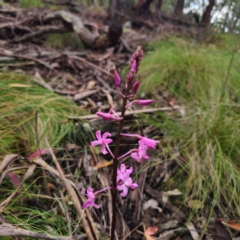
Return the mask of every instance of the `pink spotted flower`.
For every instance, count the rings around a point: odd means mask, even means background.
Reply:
[[[83,209],[89,207],[93,207],[97,208],[97,209],[101,207],[101,204],[97,205],[96,203],[95,205],[95,196],[100,193],[106,190],[111,188],[112,187],[109,187],[102,189],[98,191],[94,192],[94,189],[92,188],[88,188],[87,190],[87,194],[85,194],[86,189],[84,187],[81,192],[83,192],[81,193],[87,196],[87,200],[86,201],[82,206]]]
[[[130,175],[133,171],[133,168],[131,167],[128,169],[127,170],[125,164],[121,164],[120,169],[118,169],[117,174],[117,188],[119,191],[123,191],[119,194],[123,197],[127,196],[128,192],[128,188],[134,189],[138,187],[138,184],[133,182],[132,177],[131,179]]]
[[[142,161],[140,160],[144,158],[144,159],[149,160],[150,158],[151,157],[147,156],[147,147],[140,139],[139,143],[139,147],[137,151],[131,153],[131,157],[135,159],[138,162]]]

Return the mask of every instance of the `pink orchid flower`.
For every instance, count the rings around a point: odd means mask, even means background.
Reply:
[[[92,191],[95,189],[91,188],[88,188],[87,190],[87,194],[85,194],[86,189],[84,187],[81,192],[83,192],[81,193],[87,196],[87,200],[82,206],[83,209],[89,207],[93,207],[97,208],[97,209],[101,207],[101,203],[100,205],[95,204],[95,196],[100,193],[106,190],[111,188],[112,187],[109,187],[105,188],[95,192]]]
[[[112,135],[108,132],[104,133],[101,137],[101,131],[99,130],[97,131],[96,132],[96,136],[98,140],[93,141],[91,142],[91,146],[94,147],[98,145],[102,145],[101,150],[102,154],[106,155],[107,153],[111,153],[111,149],[110,151],[108,144],[112,143],[113,140],[109,138],[109,139],[106,138],[111,136]]]
[[[132,178],[129,175],[132,173],[133,169],[132,167],[128,169],[127,170],[125,164],[121,164],[120,169],[117,173],[117,184],[118,182],[117,188],[119,191],[123,191],[119,194],[123,197],[125,197],[128,193],[128,188],[134,189],[138,187],[138,184],[133,182]]]
[[[137,134],[125,134],[121,133],[122,136],[135,137],[139,138],[141,142],[149,148],[155,149],[157,143],[159,143],[159,139],[158,141],[156,140],[151,139],[141,136]]]
[[[124,180],[126,177],[127,174],[129,176],[133,171],[133,167],[131,167],[128,169],[127,170],[125,164],[121,164],[120,167],[121,168],[117,170],[117,184],[120,180]]]
[[[135,159],[138,162],[140,162],[143,157],[144,159],[149,160],[150,158],[151,157],[147,156],[147,147],[140,139],[139,144],[139,146],[138,151],[133,152],[131,153],[131,157]]]
[[[140,140],[142,142],[149,148],[155,149],[157,143],[159,143],[159,140],[155,140],[144,137],[141,137]]]

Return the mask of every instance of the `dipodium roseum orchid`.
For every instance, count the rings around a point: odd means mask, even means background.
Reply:
[[[127,156],[130,156],[139,162],[143,159],[148,160],[151,158],[147,154],[147,149],[150,148],[154,149],[159,141],[158,141],[141,136],[137,134],[122,134],[126,109],[133,104],[146,105],[152,104],[153,100],[147,99],[131,100],[136,95],[140,85],[140,81],[136,80],[135,77],[138,71],[139,66],[143,57],[143,53],[142,49],[139,45],[130,60],[130,70],[127,76],[124,86],[125,90],[121,93],[121,79],[119,75],[115,70],[114,74],[115,86],[119,95],[122,98],[121,115],[120,117],[113,109],[109,109],[109,113],[97,112],[97,115],[105,120],[117,120],[119,123],[119,128],[117,134],[114,154],[110,151],[109,145],[112,141],[110,132],[107,132],[102,135],[100,129],[96,133],[97,140],[91,142],[91,147],[101,145],[101,151],[104,155],[108,153],[112,156],[113,160],[112,183],[112,187],[108,187],[98,191],[94,192],[92,188],[87,188],[87,194],[82,193],[87,196],[87,201],[83,204],[82,208],[91,207],[99,208],[101,205],[95,204],[95,196],[104,190],[111,188],[112,198],[112,213],[111,240],[115,240],[115,234],[116,214],[117,191],[120,191],[120,195],[123,197],[127,196],[129,188],[134,189],[138,187],[138,184],[134,182],[130,176],[133,172],[133,167],[126,168],[125,164],[121,164],[119,170],[118,167],[120,161]],[[138,148],[131,149],[126,153],[120,156],[119,157],[121,141],[121,136],[134,137],[138,138]]]
[[[109,138],[106,138],[111,136],[112,135],[108,132],[104,133],[101,137],[101,131],[99,130],[97,131],[96,132],[96,136],[98,140],[92,141],[91,146],[94,147],[98,145],[102,145],[101,150],[102,154],[107,155],[105,154],[110,153],[112,156],[111,150],[109,148],[108,144],[112,143],[113,140]]]
[[[106,190],[111,188],[112,187],[109,187],[102,189],[98,191],[94,192],[94,189],[92,188],[88,188],[87,190],[87,194],[85,194],[86,189],[84,187],[81,192],[83,192],[81,193],[87,196],[87,200],[82,206],[83,209],[89,207],[93,207],[97,208],[97,209],[101,207],[101,203],[100,205],[95,204],[95,196],[100,193]]]
[[[121,164],[120,168],[121,169],[117,171],[117,188],[119,191],[123,191],[119,194],[123,197],[125,197],[128,193],[128,188],[134,189],[138,187],[138,184],[133,182],[132,177],[131,179],[130,175],[134,169],[131,167],[128,169],[127,170],[125,164]]]
[[[147,156],[147,146],[141,141],[139,141],[139,146],[138,151],[133,152],[131,153],[131,157],[135,159],[138,162],[142,161],[140,160],[144,158],[144,159],[147,160],[151,159],[149,158],[151,157]]]

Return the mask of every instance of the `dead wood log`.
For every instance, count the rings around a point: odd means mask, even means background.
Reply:
[[[113,46],[117,44],[122,34],[122,27],[116,23],[111,25],[107,34],[105,34],[98,36],[94,35],[88,28],[86,28],[80,18],[68,12],[61,10],[63,11],[59,11],[48,13],[43,17],[43,21],[45,24],[57,19],[58,20],[62,20],[64,24],[64,25],[69,31],[73,31],[79,36],[86,46],[93,49],[104,49]]]

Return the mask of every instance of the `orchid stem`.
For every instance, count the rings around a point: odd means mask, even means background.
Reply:
[[[111,192],[112,194],[112,214],[111,233],[111,240],[114,240],[114,235],[115,237],[114,231],[115,233],[116,219],[116,195],[117,181],[116,183],[117,175],[118,159],[119,151],[121,136],[122,128],[123,130],[125,112],[126,110],[126,106],[128,98],[126,97],[125,96],[127,96],[129,92],[129,85],[128,86],[127,84],[126,93],[124,97],[123,96],[123,101],[121,113],[121,118],[122,118],[119,122],[119,127],[117,136],[116,145],[114,153],[113,164],[113,173],[112,177],[113,187]]]

